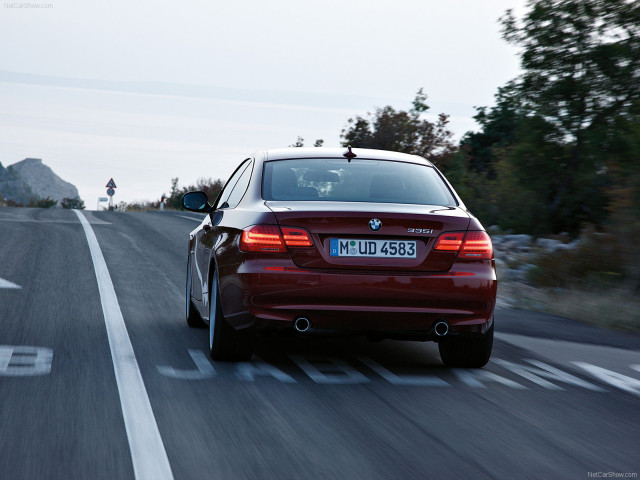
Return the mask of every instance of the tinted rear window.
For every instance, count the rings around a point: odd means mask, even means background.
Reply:
[[[355,159],[348,163],[346,159],[296,159],[266,162],[264,166],[263,185],[263,199],[268,200],[301,201],[334,201],[419,204],[445,206],[456,206],[456,201],[448,188],[433,167],[423,165],[381,160],[364,160]]]

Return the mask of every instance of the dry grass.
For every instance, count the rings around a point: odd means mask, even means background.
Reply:
[[[630,288],[614,287],[586,290],[575,288],[560,289],[544,288],[537,288],[518,282],[508,283],[502,282],[500,294],[511,307],[540,311],[572,319],[603,328],[629,332],[640,333],[640,299]]]
[[[597,232],[595,227],[583,231],[577,247],[539,255],[531,260],[535,266],[527,275],[527,285],[519,286],[517,292],[510,295],[521,307],[551,313],[605,328],[640,333],[640,272],[637,267],[640,263],[640,255],[636,239],[640,238],[640,224],[636,221],[620,222],[613,226],[607,227],[604,232]]]

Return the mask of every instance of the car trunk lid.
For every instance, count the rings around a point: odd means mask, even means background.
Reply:
[[[298,202],[267,201],[266,205],[271,209],[280,225],[304,228],[310,233],[314,243],[312,248],[290,248],[292,259],[297,266],[307,268],[353,270],[428,271],[437,272],[449,270],[458,252],[433,251],[433,243],[442,232],[467,230],[470,220],[469,214],[457,207],[446,207],[423,205],[376,203],[303,201]],[[375,231],[379,221],[381,226]]]

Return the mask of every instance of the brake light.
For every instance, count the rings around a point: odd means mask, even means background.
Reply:
[[[460,252],[458,258],[471,259],[491,259],[493,255],[493,251],[491,239],[487,233],[483,231],[472,231],[468,232],[449,232],[440,234],[433,250],[455,252]]]
[[[249,228],[243,231],[240,244],[240,249],[244,251],[286,252],[287,250],[284,244],[279,227],[274,225],[258,225]]]
[[[279,227],[275,225],[258,225],[244,229],[240,243],[240,249],[244,251],[260,251],[277,253],[286,252],[288,247],[292,248],[311,247],[313,243],[310,235],[305,229],[292,227]]]
[[[312,240],[308,232],[301,228],[285,227],[281,227],[285,244],[289,247],[311,247],[313,244]]]
[[[436,250],[457,252],[460,248],[462,244],[464,236],[464,232],[450,232],[441,234],[438,239],[434,248]]]
[[[487,233],[483,231],[471,231],[466,234],[459,258],[480,259],[491,259],[493,255],[493,251],[491,239]]]

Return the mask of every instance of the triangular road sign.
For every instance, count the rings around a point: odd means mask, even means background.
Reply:
[[[115,183],[112,177],[107,184],[106,187],[107,188],[117,188]]]
[[[2,278],[0,278],[0,288],[17,289],[23,288],[22,287],[14,283],[9,281]]]

